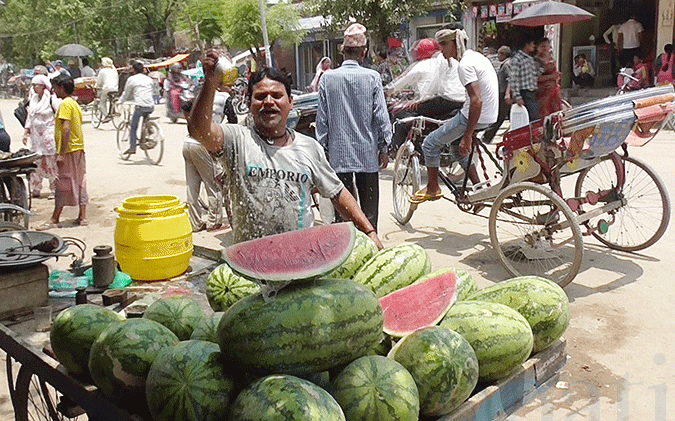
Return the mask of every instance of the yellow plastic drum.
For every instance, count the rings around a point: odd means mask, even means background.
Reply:
[[[122,270],[130,275],[134,280],[145,281],[154,281],[168,279],[186,272],[193,252],[192,231],[186,210],[187,204],[181,204],[176,196],[141,196],[126,199],[120,207],[114,209],[118,213],[115,234],[115,254]]]

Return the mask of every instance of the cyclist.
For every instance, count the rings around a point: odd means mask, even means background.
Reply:
[[[110,93],[116,93],[118,90],[119,78],[118,73],[112,61],[109,57],[103,57],[101,60],[102,67],[99,71],[97,78],[96,87],[100,97],[100,109],[105,116],[104,122],[109,121],[110,115],[108,102]]]
[[[442,29],[434,35],[441,46],[441,50],[445,58],[458,60],[458,70],[460,81],[467,91],[468,99],[458,114],[426,137],[422,147],[428,172],[428,179],[427,186],[413,195],[410,199],[411,203],[417,204],[430,200],[436,200],[442,197],[441,189],[438,183],[438,174],[440,162],[440,154],[443,144],[450,144],[451,153],[454,160],[459,162],[468,173],[473,183],[478,183],[478,177],[474,166],[470,165],[468,158],[474,130],[488,127],[497,120],[498,108],[498,79],[492,63],[482,54],[466,48],[467,34],[461,29]]]
[[[132,65],[134,73],[126,82],[123,93],[119,100],[120,102],[131,101],[135,104],[135,108],[130,125],[130,145],[128,150],[123,153],[124,155],[136,154],[137,131],[141,117],[145,117],[149,115],[154,111],[153,88],[154,82],[150,77],[144,74],[144,64],[135,60]]]

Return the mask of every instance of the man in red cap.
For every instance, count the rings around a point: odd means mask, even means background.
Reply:
[[[358,196],[359,205],[374,228],[377,229],[379,190],[378,168],[386,168],[388,160],[387,150],[391,139],[391,127],[379,72],[361,66],[366,56],[367,48],[366,28],[360,24],[356,23],[349,26],[344,33],[344,41],[342,50],[345,60],[340,67],[324,74],[320,81],[318,106],[316,120],[316,133],[318,142],[328,151],[329,161],[347,190]]]

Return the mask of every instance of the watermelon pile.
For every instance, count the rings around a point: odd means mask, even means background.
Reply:
[[[481,290],[469,272],[446,267],[431,273],[430,255],[418,245],[404,244],[377,251],[373,242],[347,222],[287,233],[233,245],[222,252],[227,263],[215,269],[207,281],[206,295],[214,313],[206,314],[196,300],[185,295],[162,298],[149,307],[143,319],[124,320],[96,306],[76,306],[55,319],[51,340],[58,358],[72,374],[90,375],[103,394],[120,405],[155,420],[175,420],[417,420],[421,417],[440,417],[454,412],[474,391],[477,385],[491,383],[517,372],[530,355],[553,345],[568,327],[570,316],[568,298],[556,283],[532,276],[515,278]]]

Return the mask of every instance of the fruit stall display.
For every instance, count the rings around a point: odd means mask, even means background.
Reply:
[[[68,372],[96,384],[104,395],[121,407],[155,420],[416,420],[448,416],[478,391],[512,375],[535,353],[548,350],[561,338],[571,319],[568,298],[557,284],[538,277],[514,278],[481,290],[468,272],[447,268],[432,272],[428,253],[417,245],[403,244],[378,251],[373,242],[347,222],[271,236],[230,246],[223,253],[225,263],[215,269],[207,279],[206,294],[214,313],[207,313],[189,296],[164,297],[149,307],[142,319],[121,320],[117,315],[91,305],[76,306],[61,313],[55,320],[50,337],[55,354]]]

